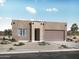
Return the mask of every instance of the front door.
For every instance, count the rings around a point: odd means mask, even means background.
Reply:
[[[40,28],[35,28],[35,41],[40,41]]]

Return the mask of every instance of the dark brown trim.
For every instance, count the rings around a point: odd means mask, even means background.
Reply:
[[[31,43],[32,39],[32,27],[31,23],[29,23],[30,29],[30,40],[29,40]]]
[[[34,29],[35,41],[40,41],[40,28],[36,28]]]
[[[65,29],[64,32],[64,40],[62,41],[64,41],[66,36],[65,35]]]

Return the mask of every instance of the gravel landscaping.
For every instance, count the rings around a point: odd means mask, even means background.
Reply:
[[[39,50],[37,51],[46,50],[52,50],[65,49],[78,49],[79,47],[79,43],[72,42],[58,41],[54,41],[52,42],[13,42],[6,44],[0,44],[0,52],[11,51],[36,51]]]

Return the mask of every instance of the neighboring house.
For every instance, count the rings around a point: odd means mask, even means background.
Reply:
[[[31,21],[17,20],[13,20],[12,23],[12,37],[16,39],[17,40],[23,40],[35,42],[40,41],[62,41],[66,39],[67,31],[67,24],[66,23],[58,22],[52,22],[38,21]]]

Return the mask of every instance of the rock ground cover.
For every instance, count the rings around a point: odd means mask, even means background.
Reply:
[[[33,51],[46,50],[51,50],[64,49],[70,49],[66,47],[75,48],[79,48],[79,43],[71,42],[59,41],[55,41],[53,42],[46,42],[49,44],[43,45],[39,45],[39,43],[37,42],[22,42],[25,44],[20,46],[15,46],[13,45],[19,42],[12,42],[9,44],[0,44],[0,52],[11,51]],[[60,48],[61,47],[63,48]]]

